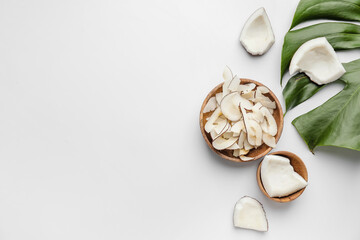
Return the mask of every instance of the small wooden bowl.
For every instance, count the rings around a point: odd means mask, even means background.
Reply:
[[[222,87],[223,83],[218,85],[208,94],[203,103],[200,112],[200,126],[201,132],[208,146],[217,154],[224,159],[236,162],[246,162],[237,157],[233,157],[233,150],[223,150],[219,151],[212,146],[212,140],[210,134],[205,131],[204,127],[206,123],[206,118],[211,116],[212,112],[208,113],[203,113],[203,110],[207,103],[209,99],[217,94],[217,93],[222,92]],[[283,113],[281,105],[279,101],[273,92],[269,88],[270,92],[264,95],[270,98],[271,100],[276,102],[276,108],[274,111],[273,115],[278,127],[278,131],[275,137],[277,143],[282,133],[283,127]],[[251,149],[246,156],[255,158],[249,161],[254,161],[263,157],[270,152],[272,148],[264,144],[256,149]],[[264,85],[256,81],[248,79],[241,79],[242,84],[250,83],[254,83],[258,86],[264,86]]]
[[[300,175],[307,181],[308,181],[308,175],[306,167],[303,161],[298,156],[293,153],[286,151],[279,151],[268,154],[270,155],[279,155],[288,158],[290,161],[290,163],[293,167],[295,172],[296,172]],[[262,161],[261,161],[257,169],[257,179],[258,185],[261,191],[270,199],[274,201],[283,203],[292,201],[299,197],[304,191],[306,187],[290,195],[283,197],[270,197],[266,191],[262,183],[261,176],[261,169]]]

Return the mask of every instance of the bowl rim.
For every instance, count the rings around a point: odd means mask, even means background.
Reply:
[[[200,125],[200,129],[203,137],[205,141],[212,151],[214,152],[222,158],[230,161],[237,162],[250,162],[255,161],[263,157],[269,153],[273,148],[267,146],[266,150],[264,151],[260,154],[254,157],[254,159],[248,161],[244,161],[242,160],[238,157],[229,156],[215,149],[212,145],[206,132],[205,131],[203,121],[203,112],[202,112],[205,106],[210,98],[215,95],[216,91],[225,83],[223,82],[219,84],[208,93],[201,106],[200,113],[199,121]],[[272,90],[263,84],[254,80],[245,78],[241,78],[241,81],[244,81],[248,83],[254,83],[258,86],[264,86],[269,89],[269,93],[275,102],[277,107],[279,110],[280,119],[277,128],[278,126],[278,131],[275,140],[276,144],[278,142],[281,136],[283,129],[283,112],[282,107],[278,99],[275,94],[271,91]]]
[[[257,169],[256,176],[258,185],[260,189],[266,197],[274,201],[282,203],[289,202],[294,200],[298,198],[305,190],[307,186],[287,196],[281,197],[270,197],[266,191],[264,187],[261,178],[261,174],[260,172],[263,159],[259,164]],[[291,161],[295,159],[301,165],[303,170],[302,174],[296,171],[294,172],[296,172],[301,176],[308,182],[308,174],[307,169],[305,164],[299,156],[291,152],[287,151],[278,151],[267,154],[269,155],[278,155],[283,156],[289,158],[291,165]]]

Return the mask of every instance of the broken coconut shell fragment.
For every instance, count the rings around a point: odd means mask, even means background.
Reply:
[[[240,41],[243,46],[246,50],[246,51],[252,55],[262,55],[268,51],[275,41],[274,35],[270,21],[264,8],[263,7],[256,10],[249,18],[246,22],[241,33],[240,37]]]
[[[245,197],[240,198],[235,205],[234,209],[233,218],[233,223],[235,227],[250,229],[258,231],[268,231],[268,223],[265,211],[262,205],[259,201],[254,198],[247,196],[243,196]]]
[[[346,71],[341,63],[338,58],[335,51],[325,37],[320,37],[308,41],[301,45],[295,53],[291,61],[289,68],[289,73],[293,74],[297,72],[303,72],[314,82],[319,85],[326,84],[334,81],[340,78]]]

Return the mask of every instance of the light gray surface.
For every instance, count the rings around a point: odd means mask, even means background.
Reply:
[[[257,187],[255,174],[258,163],[236,164],[220,159],[209,150],[202,138],[198,124],[199,109],[207,93],[220,82],[223,68],[228,64],[238,75],[259,81],[271,88],[283,103],[279,82],[280,56],[283,37],[289,26],[298,0],[249,1],[189,1],[159,1],[87,1],[83,0],[47,1],[1,1],[0,6],[0,235],[0,240],[113,239],[287,239],[359,239],[360,165],[358,152],[332,148],[320,148],[312,155],[291,124],[292,119],[318,105],[340,90],[341,86],[330,86],[305,103],[287,114],[282,137],[276,150],[289,150],[301,156],[309,169],[309,186],[300,198],[288,204],[279,204],[266,199]],[[276,42],[267,54],[261,57],[251,57],[242,48],[238,40],[243,23],[251,13],[261,6],[265,7],[273,26]],[[267,212],[270,229],[266,234],[232,227],[232,212],[235,202],[244,195],[255,197],[262,202]],[[340,55],[342,61],[356,59],[358,51]]]

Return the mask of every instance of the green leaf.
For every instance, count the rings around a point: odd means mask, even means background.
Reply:
[[[343,90],[320,106],[309,112],[296,118],[292,123],[306,143],[312,152],[317,146],[333,146],[347,148],[360,151],[360,110],[359,106],[360,100],[360,59],[343,65],[347,72],[338,80],[346,83]]]
[[[335,50],[346,50],[351,49],[360,48],[360,26],[355,24],[347,23],[339,23],[332,22],[328,23],[322,23],[303,28],[298,30],[290,31],[285,35],[281,59],[281,84],[282,82],[282,78],[289,66],[292,58],[297,49],[304,43],[309,40],[319,37],[326,37],[329,42]]]
[[[307,100],[317,93],[321,89],[327,85],[318,85],[311,81],[307,75],[303,73],[299,73],[291,78],[287,83],[283,91],[284,101],[285,99],[286,112]],[[351,72],[358,71],[359,66],[356,60],[352,62],[343,64],[347,71],[347,72]]]
[[[289,110],[293,108],[311,97],[316,93],[323,87],[326,85],[324,85],[320,86],[311,81],[308,76],[303,73],[299,73],[291,78],[286,85],[283,91],[283,94],[285,102],[286,109],[285,114]]]
[[[309,20],[320,19],[327,19],[349,21],[360,21],[360,0],[341,0],[343,1],[335,0],[301,0],[298,5],[294,16],[292,24],[290,29],[301,23]]]

